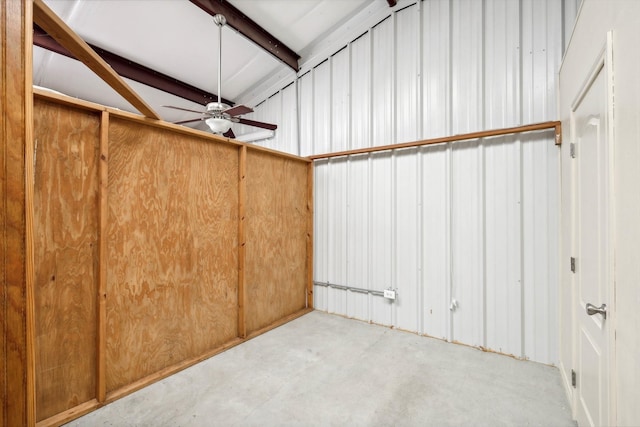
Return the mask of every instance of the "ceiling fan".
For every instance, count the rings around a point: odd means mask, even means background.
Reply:
[[[222,28],[226,23],[226,18],[220,14],[216,14],[213,18],[218,28],[219,41],[218,52],[218,101],[207,103],[205,111],[198,111],[180,107],[172,106],[162,106],[169,108],[201,114],[203,116],[198,118],[174,122],[176,124],[182,124],[203,121],[207,124],[213,133],[222,134],[227,137],[232,138],[236,138],[231,127],[232,123],[238,123],[270,130],[276,130],[278,125],[246,119],[239,117],[239,116],[253,112],[253,109],[244,105],[237,105],[232,107],[221,102],[221,75],[222,53]]]

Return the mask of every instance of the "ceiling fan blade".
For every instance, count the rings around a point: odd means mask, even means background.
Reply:
[[[198,111],[180,107],[166,105],[162,105],[162,107],[175,109],[184,111],[196,113],[201,114],[205,114],[208,112],[204,111]]]
[[[257,127],[266,129],[271,130],[275,130],[277,129],[277,125],[268,123],[251,120],[247,119],[239,118],[237,122],[245,125]]]
[[[175,124],[183,124],[190,123],[194,122],[203,121],[207,119],[207,117],[203,117],[203,118],[192,119],[180,121],[174,122],[171,123]]]
[[[231,107],[223,111],[223,113],[229,114],[231,116],[237,116],[250,113],[253,112],[253,109],[244,105],[237,105],[232,107]]]
[[[228,138],[235,139],[235,135],[232,129],[230,129],[227,131],[222,135]]]

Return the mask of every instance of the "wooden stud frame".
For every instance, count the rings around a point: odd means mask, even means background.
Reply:
[[[245,209],[246,195],[246,168],[247,148],[244,146],[239,149],[239,196],[238,229],[238,321],[238,333],[240,338],[246,338],[247,333],[245,320],[246,300],[246,294],[245,290],[246,286],[245,273],[246,251],[245,219],[246,215]]]
[[[54,108],[59,104],[67,113],[78,112],[62,120],[73,129],[72,117],[78,114],[96,114],[100,128],[95,139],[97,166],[93,173],[97,180],[97,202],[94,208],[97,221],[97,230],[95,312],[96,336],[95,372],[90,373],[95,379],[95,397],[84,402],[79,402],[67,410],[37,421],[37,427],[61,425],[152,383],[241,343],[311,311],[312,307],[312,253],[313,209],[312,205],[313,171],[313,162],[308,159],[235,141],[230,139],[90,103],[40,89],[34,89],[35,104],[40,110],[42,102]],[[237,324],[237,336],[214,347],[167,366],[114,389],[109,387],[111,367],[108,352],[113,326],[110,322],[111,298],[115,298],[112,279],[109,272],[109,255],[113,248],[110,238],[113,203],[111,199],[114,190],[109,182],[121,172],[117,169],[118,163],[110,164],[118,154],[109,142],[118,137],[115,132],[130,122],[137,129],[160,130],[162,135],[167,134],[180,143],[183,136],[186,144],[210,144],[233,149],[237,165],[229,169],[234,174],[230,179],[237,191],[237,209],[230,213],[228,221],[235,221],[237,270],[235,274],[237,282],[237,316],[234,320]],[[262,201],[248,190],[246,182],[252,171],[247,168],[247,157],[257,153],[263,159],[273,158],[285,166],[290,176],[295,171],[297,201],[302,195],[307,208],[300,238],[301,247],[306,248],[307,253],[299,253],[300,261],[305,267],[304,276],[296,281],[301,293],[306,294],[306,302],[301,309],[297,307],[268,324],[260,321],[258,330],[247,330],[247,319],[254,315],[250,308],[255,306],[255,301],[249,300],[254,305],[248,305],[246,268],[248,262],[254,262],[247,258],[246,245],[251,244],[247,239],[247,200],[252,200],[251,207]],[[253,177],[252,190],[256,190],[261,178]],[[133,139],[129,142],[135,147],[141,144],[143,140]],[[32,261],[32,266],[37,272],[39,266]],[[36,188],[41,198],[45,193]],[[278,186],[273,186],[273,191],[279,192]],[[31,372],[36,372],[35,362]],[[279,195],[273,200],[279,200]]]
[[[33,152],[32,55],[32,35],[31,31],[32,5],[30,0],[0,1],[0,186],[0,232],[3,242],[0,252],[0,274],[2,281],[0,292],[0,332],[2,339],[0,343],[0,391],[2,398],[0,405],[0,425],[13,426],[33,426],[35,422],[35,366],[33,318],[33,223]]]
[[[106,368],[105,364],[106,338],[106,306],[107,296],[106,292],[107,278],[107,244],[106,233],[108,209],[108,133],[109,113],[104,110],[101,115],[99,166],[99,252],[98,268],[99,270],[98,285],[97,306],[98,310],[97,317],[97,353],[96,394],[98,403],[106,401]]]

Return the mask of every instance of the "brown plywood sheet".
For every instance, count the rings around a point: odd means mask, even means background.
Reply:
[[[90,400],[95,396],[95,362],[96,318],[98,227],[98,191],[99,116],[92,113],[37,100],[34,104],[35,172],[34,215],[34,231],[36,367],[36,397],[37,419],[41,420]]]
[[[106,324],[106,383],[108,393],[187,359],[198,356],[237,337],[238,243],[238,147],[195,137],[191,137],[134,122],[112,118],[109,131],[107,247]]]
[[[247,152],[245,223],[246,251],[245,274],[246,309],[245,320],[248,333],[258,330],[305,307],[306,299],[307,269],[307,176],[308,164],[303,162],[274,156],[267,153],[252,150]]]

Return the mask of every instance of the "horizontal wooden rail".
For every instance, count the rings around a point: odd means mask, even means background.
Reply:
[[[209,132],[174,124],[166,121],[152,119],[136,114],[72,97],[67,95],[44,88],[34,86],[33,91],[34,98],[43,99],[54,103],[82,109],[99,113],[106,112],[112,117],[146,124],[160,129],[171,130],[179,134],[188,135],[206,138],[212,140],[225,142],[239,147],[246,146],[248,150],[266,152],[281,157],[307,163],[313,163],[308,157],[303,157],[249,143],[245,143]]]
[[[411,142],[365,148],[329,153],[309,156],[308,158],[312,160],[316,160],[329,158],[371,153],[375,152],[416,147],[420,146],[453,142],[484,138],[512,134],[544,130],[551,129],[555,129],[555,145],[561,145],[561,121],[550,121],[539,123],[507,128],[482,131],[424,140]]]

